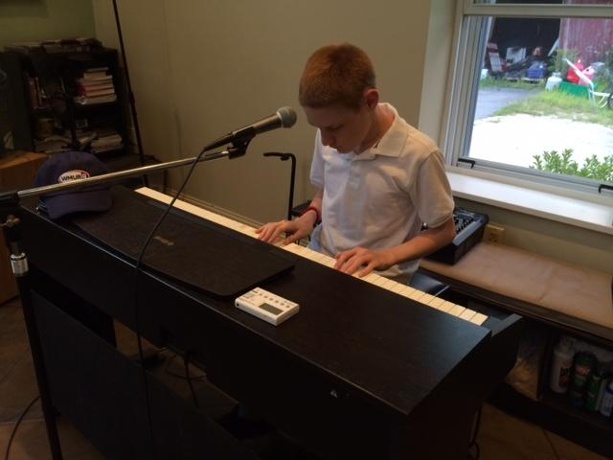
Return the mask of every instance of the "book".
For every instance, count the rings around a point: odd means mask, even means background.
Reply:
[[[39,53],[44,51],[40,42],[21,42],[19,43],[14,43],[4,46],[4,51],[9,52],[16,52],[22,54],[28,54]]]
[[[45,52],[50,54],[55,53],[89,52],[95,49],[98,49],[102,47],[102,43],[98,40],[94,38],[84,37],[76,37],[74,38],[66,38],[42,41],[41,45]]]
[[[71,140],[70,138],[58,135],[52,135],[46,137],[43,139],[34,139],[34,151],[41,153],[48,153],[46,154],[56,153],[68,150],[70,147]]]
[[[80,88],[79,91],[79,95],[87,97],[91,97],[116,94],[115,93],[115,89],[112,87],[108,88],[93,89],[85,88]]]
[[[76,82],[80,84],[89,84],[109,82],[113,81],[112,75],[106,74],[93,74],[85,76],[85,73],[84,76],[76,79]]]
[[[108,72],[108,67],[104,66],[102,67],[94,67],[86,69],[83,73],[83,79],[86,80],[97,78],[106,77],[112,77]]]
[[[117,132],[113,130],[107,131],[99,131],[97,137],[91,141],[91,151],[94,153],[99,153],[106,152],[114,150],[118,150],[124,147],[123,139]]]
[[[114,102],[118,99],[116,94],[107,94],[109,95],[91,96],[75,96],[73,100],[76,103],[82,105],[93,105],[97,104]]]
[[[39,53],[50,54],[84,52],[90,52],[94,50],[102,48],[102,44],[98,39],[87,37],[76,37],[74,38],[66,38],[27,42],[18,42],[9,44],[4,46],[5,51],[17,52],[23,54],[34,54]]]
[[[107,66],[100,66],[96,67],[90,67],[86,69],[85,68],[84,74],[99,73],[106,73],[109,69],[109,67]]]
[[[103,82],[95,82],[83,84],[78,84],[77,87],[81,89],[88,90],[112,89],[114,88],[114,86],[112,82],[107,82],[101,81]]]

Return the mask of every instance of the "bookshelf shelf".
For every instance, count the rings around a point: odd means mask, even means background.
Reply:
[[[20,47],[11,47],[0,54],[0,66],[9,76],[10,93],[9,108],[12,125],[13,148],[35,152],[51,154],[68,150],[84,150],[102,156],[127,154],[127,132],[128,108],[116,50],[89,43],[86,47],[53,48],[52,52],[42,46],[31,45]]]

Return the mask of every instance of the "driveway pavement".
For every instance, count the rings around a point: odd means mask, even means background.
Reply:
[[[502,108],[513,103],[518,102],[536,93],[534,90],[514,88],[480,88],[478,95],[475,117],[475,120],[477,120],[489,117]]]
[[[534,116],[522,114],[501,117],[492,115],[502,107],[530,96],[534,91],[509,88],[487,88],[479,90],[470,154],[471,158],[490,160],[524,167],[528,167],[534,163],[533,155],[542,155],[546,151],[554,150],[561,154],[565,149],[573,149],[573,159],[582,167],[585,158],[595,155],[600,159],[613,154],[613,129],[600,125],[551,116]]]

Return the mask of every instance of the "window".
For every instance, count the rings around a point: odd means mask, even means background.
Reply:
[[[611,194],[613,190],[613,59],[613,0],[542,0],[538,1],[502,0],[463,0],[455,44],[455,59],[450,107],[443,144],[450,164],[490,172],[505,178],[514,177],[557,186],[565,189]]]

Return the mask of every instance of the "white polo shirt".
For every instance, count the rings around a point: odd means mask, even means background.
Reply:
[[[420,232],[423,222],[432,228],[439,226],[452,216],[454,204],[450,186],[445,172],[443,156],[434,141],[401,118],[394,107],[389,104],[381,103],[382,108],[393,113],[394,121],[390,128],[375,146],[359,154],[351,153],[342,154],[335,150],[322,144],[319,129],[316,135],[314,155],[311,166],[310,180],[315,187],[323,189],[322,222],[313,232],[310,247],[331,256],[356,247],[362,247],[374,250],[396,246],[416,236]],[[419,265],[418,259],[397,265],[378,273],[384,276],[408,280]]]

